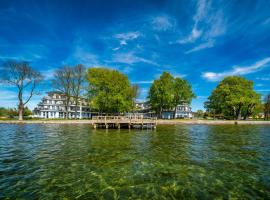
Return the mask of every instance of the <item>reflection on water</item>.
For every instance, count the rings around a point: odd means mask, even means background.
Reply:
[[[0,198],[43,199],[75,199],[139,199],[198,199],[211,199],[215,198],[226,199],[236,198],[245,199],[257,198],[262,199],[270,198],[270,126],[238,126],[232,125],[220,126],[198,125],[160,126],[156,131],[144,130],[93,130],[87,125],[9,125],[1,124],[0,129]]]

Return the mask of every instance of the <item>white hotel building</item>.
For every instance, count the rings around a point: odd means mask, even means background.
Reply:
[[[61,94],[63,93],[52,91],[54,92],[49,92],[47,93],[48,95],[44,97],[34,110],[34,116],[38,118],[65,118],[66,114],[65,103],[66,100],[65,95]],[[91,113],[86,99],[84,98],[80,98],[79,100],[79,104],[77,107],[77,118],[81,119],[84,118],[91,118]],[[76,106],[74,99],[71,98],[70,104],[68,108],[68,112],[69,118],[75,118],[76,114],[75,110]]]
[[[169,111],[165,111],[162,113],[162,117],[163,119],[167,119],[180,118],[189,119],[193,118],[193,115],[190,105],[186,103],[181,103],[183,104],[179,104],[176,108],[176,111],[175,112],[171,110]]]

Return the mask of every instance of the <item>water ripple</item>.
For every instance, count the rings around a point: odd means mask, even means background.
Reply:
[[[129,199],[245,199],[270,199],[270,126],[240,126],[228,125],[224,126],[194,125],[161,126],[155,131],[143,130],[93,130],[87,125],[62,125],[52,124],[16,125],[0,124],[0,199]]]

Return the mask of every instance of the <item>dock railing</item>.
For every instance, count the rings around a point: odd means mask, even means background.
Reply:
[[[94,127],[95,128],[99,126],[104,126],[107,128],[111,126],[112,127],[116,127],[120,128],[122,124],[123,125],[127,125],[129,128],[131,127],[140,125],[141,127],[148,126],[152,126],[155,128],[157,124],[157,118],[155,117],[149,117],[141,115],[129,115],[125,116],[119,115],[115,115],[117,116],[93,116],[92,119],[92,123]]]

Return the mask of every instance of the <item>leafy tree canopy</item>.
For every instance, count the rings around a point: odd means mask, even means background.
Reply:
[[[90,68],[87,72],[87,78],[89,85],[89,95],[91,107],[96,110],[100,112],[109,113],[118,113],[127,112],[132,110],[134,104],[134,100],[137,94],[138,88],[137,86],[132,86],[130,82],[126,76],[118,71],[104,68]]]
[[[243,118],[245,119],[253,114],[261,104],[260,99],[260,95],[254,91],[253,86],[253,82],[245,79],[245,78],[238,76],[230,76],[225,78],[221,81],[208,99],[208,100],[205,104],[206,109],[211,113],[219,114],[223,114],[227,118],[239,119]]]
[[[167,110],[175,110],[177,105],[183,103],[183,102],[190,103],[193,97],[194,98],[195,96],[193,92],[192,93],[192,88],[190,84],[185,80],[181,78],[177,77],[176,78],[171,75],[171,74],[167,72],[163,72],[159,79],[155,80],[151,86],[150,89],[148,99],[149,97],[149,102],[152,109],[161,116],[162,111]]]

